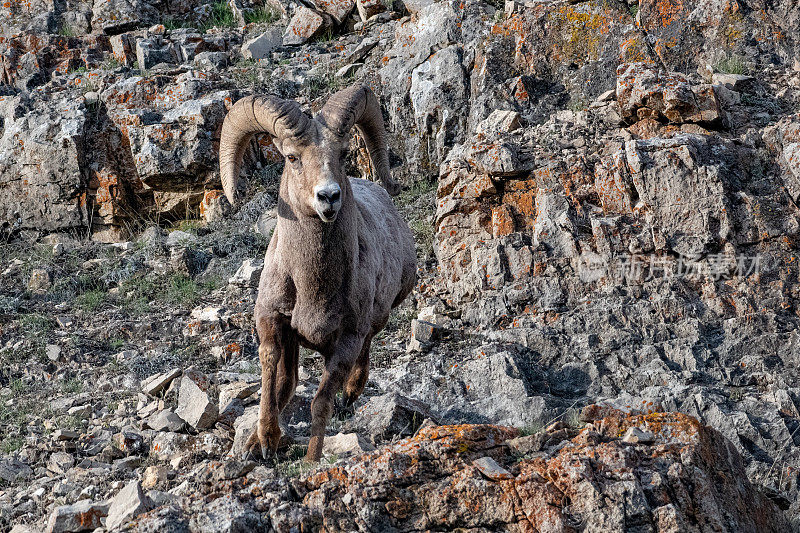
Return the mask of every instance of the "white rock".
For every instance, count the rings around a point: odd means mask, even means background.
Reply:
[[[323,455],[349,455],[362,453],[366,451],[370,451],[374,449],[371,445],[360,441],[357,433],[339,433],[335,435],[325,437],[322,451]]]
[[[211,401],[206,393],[191,379],[184,374],[180,384],[178,403],[176,414],[196,429],[207,429],[213,426],[216,421],[218,414],[218,409],[216,404]]]
[[[156,395],[163,390],[176,378],[181,375],[182,371],[177,368],[157,374],[153,375],[147,378],[142,382],[141,387],[143,392],[148,395]]]
[[[246,59],[255,59],[255,60],[267,58],[274,49],[282,44],[282,34],[279,28],[276,27],[267,29],[263,34],[248,41],[242,46],[241,51],[242,56]]]
[[[242,264],[235,274],[229,280],[230,284],[253,287],[257,287],[264,265],[263,259],[247,259]]]
[[[59,360],[61,353],[61,347],[57,345],[53,344],[48,344],[46,347],[46,355],[49,360],[54,362]]]
[[[108,516],[106,522],[106,529],[111,530],[126,523],[126,522],[147,511],[152,507],[152,503],[148,497],[142,492],[142,488],[139,481],[132,481],[114,497],[108,510]]]

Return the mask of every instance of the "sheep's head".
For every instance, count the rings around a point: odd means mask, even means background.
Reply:
[[[296,103],[272,97],[247,97],[237,102],[230,110],[223,123],[220,142],[220,167],[222,184],[228,200],[235,206],[237,184],[243,157],[253,135],[266,132],[272,136],[275,146],[286,159],[283,176],[289,202],[299,216],[318,217],[325,222],[333,222],[351,189],[347,186],[344,165],[351,129],[355,126],[364,138],[374,171],[390,194],[398,194],[400,187],[392,178],[389,167],[384,125],[378,101],[369,88],[354,86],[334,94],[314,119],[304,114]]]

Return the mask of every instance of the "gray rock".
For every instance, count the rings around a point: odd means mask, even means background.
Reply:
[[[174,413],[184,420],[190,425],[196,429],[207,429],[213,426],[217,419],[218,411],[216,404],[210,400],[207,394],[189,377],[185,375],[181,380],[178,399],[178,407]]]
[[[263,259],[246,259],[233,276],[229,280],[230,285],[231,284],[248,287],[257,287],[259,282],[264,265]]]
[[[33,474],[33,470],[25,463],[17,459],[8,457],[0,458],[0,479],[11,483],[15,482],[19,479],[27,478]]]
[[[184,247],[196,244],[197,242],[197,238],[194,234],[178,230],[174,230],[168,234],[165,244],[171,248],[180,247]]]
[[[242,56],[246,59],[253,59],[257,60],[267,58],[277,47],[282,45],[282,33],[279,28],[272,27],[267,29],[264,33],[246,42],[242,45],[241,52]]]
[[[106,529],[112,530],[126,523],[152,508],[152,503],[148,497],[143,493],[140,482],[137,480],[129,483],[114,497],[108,509],[108,516],[106,520]]]
[[[56,507],[48,519],[46,533],[68,533],[86,531],[91,531],[102,526],[101,519],[107,516],[110,505],[106,502],[95,502],[88,500],[83,500],[71,505]]]
[[[140,39],[136,41],[136,55],[138,63],[140,69],[149,69],[160,63],[164,63],[173,64],[178,63],[178,55],[174,45],[170,42],[164,42],[163,39],[157,36],[144,39]]]
[[[192,516],[190,527],[192,531],[204,531],[221,533],[226,532],[232,533],[237,532],[261,530],[264,526],[259,514],[249,507],[242,503],[234,496],[226,495],[216,499],[211,503]]]
[[[488,457],[483,457],[473,460],[472,464],[485,476],[489,479],[495,481],[505,480],[513,478],[512,474],[507,470],[501,466],[493,459],[487,456]]]
[[[157,374],[151,376],[142,381],[141,388],[145,394],[153,396],[158,394],[171,384],[173,380],[181,375],[182,371],[178,367],[170,370]]]
[[[180,432],[185,426],[185,421],[170,409],[164,409],[150,416],[146,422],[147,426],[156,431]]]
[[[435,418],[426,405],[421,402],[403,396],[394,392],[371,398],[364,406],[356,410],[355,416],[347,422],[346,427],[358,432],[365,432],[374,443],[389,439],[395,436],[409,436],[414,434],[426,418]]]
[[[47,464],[47,469],[56,474],[64,474],[75,465],[75,459],[71,454],[64,452],[55,452],[50,457]]]
[[[61,347],[57,345],[53,344],[48,344],[46,347],[46,355],[49,360],[55,362],[59,360],[61,355]]]

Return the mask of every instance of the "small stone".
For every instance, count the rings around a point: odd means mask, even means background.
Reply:
[[[606,102],[614,100],[616,97],[616,89],[610,89],[600,94],[596,99],[597,102]]]
[[[207,429],[213,426],[217,419],[218,413],[217,405],[211,401],[206,393],[191,379],[184,374],[180,384],[178,403],[176,414],[196,429]]]
[[[30,291],[35,292],[46,292],[52,285],[50,274],[47,270],[39,268],[32,270],[27,286]]]
[[[513,478],[512,474],[502,467],[493,459],[487,456],[475,459],[472,463],[481,473],[489,479],[495,481],[505,480]]]
[[[57,507],[52,513],[48,521],[46,533],[67,533],[93,530],[102,526],[101,519],[107,516],[109,508],[108,504],[104,502],[97,503],[89,500],[82,500],[72,505],[68,505]]]
[[[348,455],[359,454],[364,452],[373,450],[375,448],[367,443],[361,443],[357,433],[339,433],[335,435],[324,437],[322,455]]]
[[[67,410],[68,415],[78,417],[82,419],[88,417],[92,412],[92,406],[88,404],[83,404],[85,405],[80,405],[71,407]]]
[[[259,282],[264,265],[263,259],[247,259],[242,264],[235,274],[229,280],[230,285],[231,284],[248,287],[257,287]]]
[[[182,374],[181,369],[177,368],[147,377],[141,384],[142,391],[147,395],[154,396],[162,391],[176,378]]]
[[[46,347],[46,355],[49,360],[54,362],[58,361],[61,355],[61,347],[57,345],[53,344],[48,344]]]
[[[413,319],[411,325],[412,337],[422,342],[433,342],[438,336],[440,329],[436,324],[417,319]]]
[[[57,316],[56,319],[57,324],[62,328],[66,328],[71,326],[74,324],[74,320],[72,317],[66,316]]]
[[[57,474],[63,474],[73,467],[75,463],[74,457],[70,454],[65,452],[55,452],[50,457],[47,464],[48,470]]]
[[[211,306],[199,307],[192,310],[191,317],[195,320],[205,322],[220,322],[225,311],[225,307]]]
[[[649,444],[655,442],[655,435],[648,431],[644,431],[637,427],[630,427],[625,433],[622,439],[622,442],[634,444]]]
[[[68,441],[75,440],[80,436],[77,432],[70,430],[63,429],[59,429],[54,432],[52,438],[56,441]]]
[[[139,481],[132,481],[115,496],[110,505],[106,522],[106,529],[111,530],[126,523],[126,522],[147,511],[152,507],[152,502],[142,491],[142,487]]]
[[[26,478],[33,474],[33,470],[25,463],[15,458],[0,458],[0,479],[12,483],[20,479]]]
[[[142,487],[147,490],[152,489],[159,485],[164,483],[167,481],[168,471],[167,467],[160,465],[153,465],[146,468],[142,476]]]
[[[131,431],[123,431],[114,435],[113,439],[118,449],[126,455],[139,455],[145,451],[145,442],[143,437],[141,434]]]

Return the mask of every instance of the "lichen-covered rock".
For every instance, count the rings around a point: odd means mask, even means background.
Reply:
[[[657,413],[644,416],[625,416],[617,414],[591,424],[570,440],[565,432],[559,445],[540,453],[518,458],[505,443],[517,432],[497,426],[442,426],[423,429],[413,438],[307,476],[297,484],[305,512],[320,517],[325,528],[338,529],[393,529],[404,531],[434,528],[479,528],[511,530],[559,531],[579,525],[595,531],[625,531],[634,524],[651,531],[665,532],[691,528],[725,531],[784,531],[788,526],[779,508],[747,482],[740,455],[722,435],[690,417],[675,413]],[[631,427],[652,433],[652,442],[627,443],[620,437]],[[288,506],[282,512],[303,513]],[[487,475],[487,464],[493,465],[491,472],[498,475]]]
[[[315,11],[304,6],[300,6],[295,11],[294,15],[284,33],[283,40],[283,45],[298,45],[304,43],[322,31],[326,26],[324,17]]]
[[[87,118],[85,105],[73,94],[67,93],[56,99],[37,97],[30,99],[24,96],[0,96],[3,113],[3,127],[0,147],[0,222],[21,228],[51,231],[78,229],[87,225],[89,216],[83,172],[86,145],[84,138]]]
[[[617,70],[616,95],[623,117],[630,121],[634,121],[647,118],[678,123],[690,122],[709,123],[717,121],[721,118],[720,106],[712,85],[692,85],[685,76],[675,73],[663,73],[652,65],[640,63],[620,65]]]

